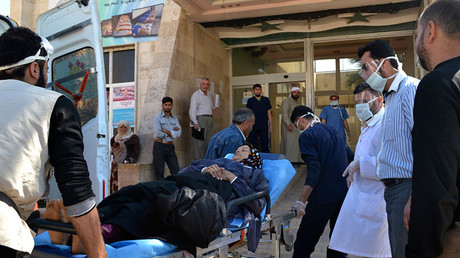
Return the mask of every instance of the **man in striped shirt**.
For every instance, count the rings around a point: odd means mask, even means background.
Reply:
[[[358,49],[358,55],[361,59],[362,68],[359,72],[360,76],[374,89],[384,93],[385,111],[382,128],[382,140],[381,149],[377,156],[377,175],[385,186],[384,198],[387,204],[386,208],[389,226],[389,233],[392,258],[405,257],[405,246],[409,237],[403,221],[404,208],[410,196],[412,184],[412,169],[413,161],[411,132],[413,125],[413,110],[415,93],[419,80],[409,76],[403,71],[399,69],[399,63],[394,51],[387,41],[375,40]]]
[[[214,133],[213,124],[213,117],[215,110],[213,106],[211,94],[208,91],[210,84],[210,80],[207,78],[202,78],[200,85],[200,89],[194,92],[191,98],[189,113],[189,116],[191,121],[191,125],[195,130],[199,131],[204,129],[204,140],[193,138],[194,156],[194,160],[203,159],[205,156],[210,139]]]

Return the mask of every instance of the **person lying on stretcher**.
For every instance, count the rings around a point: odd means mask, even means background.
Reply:
[[[177,174],[168,177],[164,180],[142,183],[125,187],[104,199],[97,207],[100,215],[102,233],[106,245],[117,241],[151,238],[158,238],[188,251],[193,254],[197,246],[204,248],[217,237],[225,225],[226,213],[225,204],[231,200],[261,191],[269,191],[268,182],[262,171],[262,162],[259,152],[249,144],[244,144],[236,150],[232,160],[223,158],[212,160],[197,160]],[[233,208],[229,211],[227,221],[231,222],[235,218],[240,218],[244,220],[243,225],[248,224],[248,249],[254,252],[260,238],[261,213],[265,206],[265,199],[260,198]],[[50,201],[45,212],[45,219],[67,222],[65,218],[65,211],[59,201]],[[50,231],[50,238],[53,243],[60,244],[68,244],[70,236],[63,233]],[[84,252],[79,243],[78,236],[72,236],[72,253],[80,253]]]

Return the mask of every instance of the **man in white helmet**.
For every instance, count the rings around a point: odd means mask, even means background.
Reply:
[[[48,59],[54,50],[48,41],[25,27],[16,27],[8,30],[0,36],[0,114],[0,162],[2,166],[0,181],[0,257],[13,257],[30,254],[34,246],[34,234],[25,222],[33,211],[35,203],[44,195],[48,187],[50,165],[54,167],[54,173],[67,210],[67,214],[81,239],[87,253],[88,257],[107,257],[101,233],[98,213],[95,207],[95,196],[92,190],[88,168],[83,156],[83,143],[80,118],[72,102],[59,93],[44,89],[47,79]]]

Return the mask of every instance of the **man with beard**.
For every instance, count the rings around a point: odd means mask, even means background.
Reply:
[[[286,99],[282,101],[281,107],[282,113],[281,136],[281,153],[285,155],[288,160],[292,163],[297,165],[302,162],[298,142],[299,134],[298,130],[295,129],[295,125],[290,121],[290,117],[295,107],[300,105],[298,101],[300,94],[300,88],[296,87],[292,87],[290,91],[290,95]]]
[[[390,244],[393,258],[405,257],[405,246],[407,242],[407,233],[403,219],[404,208],[410,196],[412,180],[412,141],[411,132],[413,125],[413,106],[416,88],[420,80],[409,76],[403,71],[399,69],[399,63],[392,48],[386,40],[375,40],[358,49],[358,55],[361,59],[362,68],[358,73],[374,90],[384,93],[385,107],[382,129],[382,145],[377,157],[377,176],[385,186],[384,196],[386,203],[386,207],[389,229]]]
[[[416,43],[416,48],[422,67],[430,72],[422,79],[416,92],[414,108],[413,149],[414,158],[412,195],[410,207],[409,235],[406,250],[406,257],[457,257],[460,244],[460,207],[459,203],[460,177],[460,22],[460,2],[451,0],[438,0],[433,3],[423,12],[418,21]]]
[[[272,122],[271,113],[270,109],[272,108],[269,98],[262,96],[262,86],[259,84],[255,84],[253,87],[253,92],[254,96],[248,100],[246,107],[250,109],[254,112],[255,118],[255,123],[253,127],[252,131],[249,135],[248,140],[251,144],[262,152],[267,153],[269,152],[269,132],[271,135],[272,129]]]
[[[181,127],[176,116],[172,115],[171,111],[173,106],[173,100],[169,97],[164,97],[162,100],[162,113],[156,116],[154,120],[154,136],[155,140],[153,148],[153,164],[157,181],[164,178],[164,167],[166,161],[171,174],[176,174],[179,170],[178,160],[175,151],[174,140],[181,135]]]
[[[79,234],[89,257],[107,257],[100,229],[99,215],[95,207],[96,203],[86,162],[83,156],[83,143],[80,118],[72,102],[61,94],[45,89],[47,78],[48,60],[54,49],[48,41],[25,27],[17,27],[8,30],[0,36],[0,88],[2,93],[0,97],[0,162],[2,166],[2,175],[0,179],[0,257],[14,257],[31,253],[34,246],[34,235],[27,225],[25,221],[32,213],[36,202],[44,195],[48,187],[47,180],[50,176],[50,163],[54,168],[54,173],[70,220]]]

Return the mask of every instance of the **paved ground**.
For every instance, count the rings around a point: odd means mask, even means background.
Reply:
[[[278,215],[288,213],[302,191],[306,175],[306,166],[301,167],[296,169],[297,173],[291,182],[275,204],[272,206],[272,214],[275,218]],[[327,226],[316,247],[315,252],[310,256],[313,258],[322,258],[326,257],[326,252],[329,241],[328,234],[329,236],[329,227]],[[270,257],[272,253],[268,235],[263,235],[255,256],[266,257]],[[294,240],[300,223],[300,219],[293,219],[291,222],[290,232],[294,235]],[[292,251],[288,252],[281,246],[282,253],[281,257],[284,258],[292,257]],[[240,253],[247,253],[247,248],[241,248],[237,250]],[[352,258],[357,256],[348,256]]]

